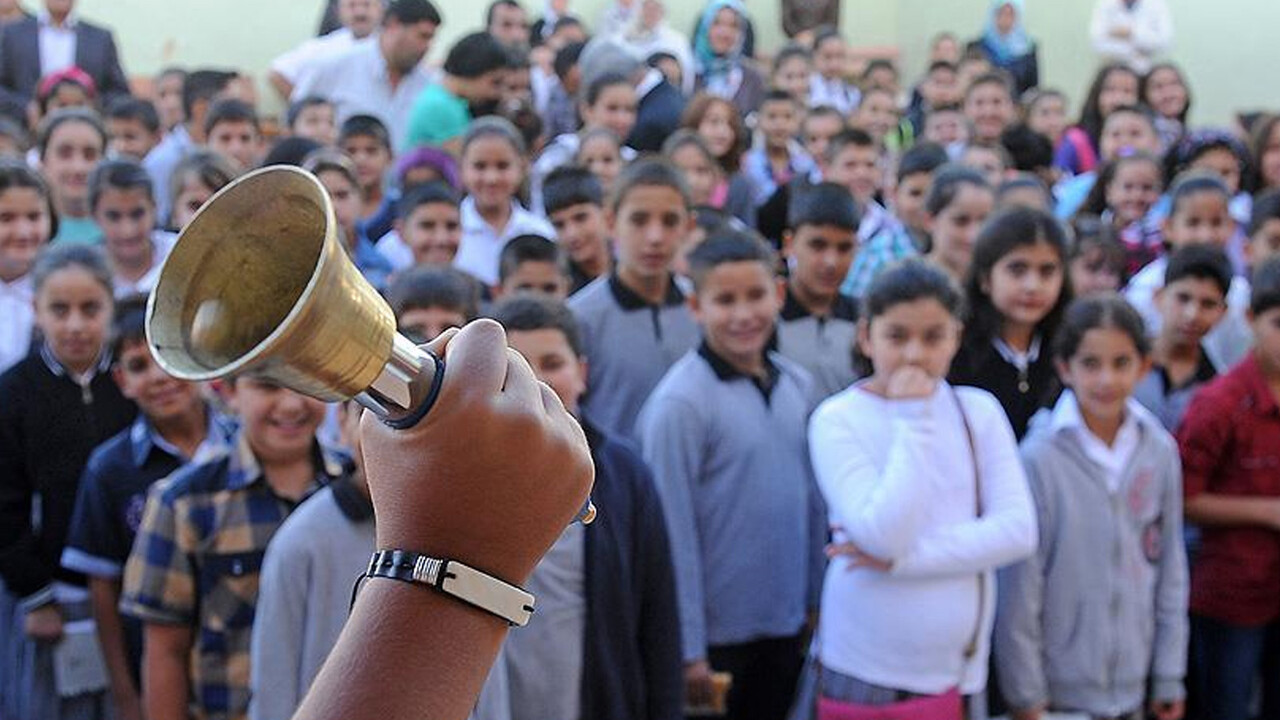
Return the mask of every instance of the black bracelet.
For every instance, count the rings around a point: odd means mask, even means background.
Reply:
[[[374,552],[365,573],[358,577],[352,595],[352,606],[364,579],[378,577],[392,579],[412,584],[424,585],[499,617],[514,626],[525,626],[534,611],[534,597],[524,590],[455,560],[441,560],[410,551],[394,549]]]

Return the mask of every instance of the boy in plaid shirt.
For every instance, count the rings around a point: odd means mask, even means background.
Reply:
[[[143,689],[146,715],[153,720],[194,717],[215,720],[238,720],[247,716],[250,681],[250,642],[262,560],[267,544],[288,514],[315,489],[346,473],[339,458],[320,448],[314,434],[326,411],[323,403],[256,378],[244,377],[228,384],[228,402],[241,418],[240,436],[228,456],[209,463],[187,466],[154,487],[148,499],[144,518],[126,568],[121,611],[144,622]]]

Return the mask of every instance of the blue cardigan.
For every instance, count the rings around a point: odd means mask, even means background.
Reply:
[[[624,441],[607,436],[584,419],[583,426],[597,471],[592,495],[600,514],[585,534],[585,576],[587,613],[582,686],[582,717],[597,720],[678,720],[682,718],[683,678],[680,631],[671,558],[664,518],[651,472],[634,449]]]

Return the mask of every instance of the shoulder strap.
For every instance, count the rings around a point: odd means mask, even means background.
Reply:
[[[981,475],[975,437],[973,430],[956,389],[952,386],[948,385],[962,421],[970,451],[974,481],[975,516],[979,518],[983,516],[983,509],[981,485]],[[977,618],[974,629],[969,641],[965,647],[963,655],[966,663],[977,653],[986,599],[986,583],[983,575],[980,571],[977,575],[978,589],[978,607]]]

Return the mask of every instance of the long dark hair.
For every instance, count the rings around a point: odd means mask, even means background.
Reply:
[[[1091,85],[1081,112],[1078,125],[1089,137],[1095,148],[1097,148],[1105,119],[1100,107],[1100,98],[1104,86],[1108,78],[1114,73],[1126,73],[1134,77],[1141,86],[1141,77],[1129,67],[1121,63],[1111,63],[1104,66],[1098,70]]]
[[[1154,74],[1162,70],[1172,71],[1177,77],[1183,88],[1186,95],[1186,103],[1176,119],[1185,126],[1193,101],[1190,87],[1182,70],[1174,62],[1166,61],[1155,64],[1140,80],[1139,93],[1139,102],[1150,107],[1154,108],[1147,98],[1150,81]]]
[[[1099,169],[1096,181],[1076,215],[1095,215],[1100,216],[1107,208],[1106,195],[1108,186],[1114,179],[1119,169],[1125,165],[1137,162],[1143,162],[1151,164],[1156,170],[1162,184],[1164,177],[1164,171],[1160,159],[1148,153],[1142,152],[1136,152],[1107,161]]]

